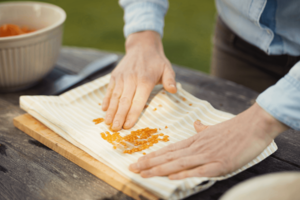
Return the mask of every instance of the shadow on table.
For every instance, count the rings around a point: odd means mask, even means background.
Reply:
[[[131,200],[133,199],[122,192],[120,191],[114,195],[110,197],[108,197],[97,199],[100,200]],[[143,198],[140,199],[143,200]]]

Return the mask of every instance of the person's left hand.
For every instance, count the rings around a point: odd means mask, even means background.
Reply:
[[[171,179],[175,180],[190,177],[214,177],[228,174],[240,168],[248,163],[260,154],[272,141],[276,136],[288,128],[265,111],[258,104],[254,104],[251,108],[240,114],[234,118],[216,125],[208,127],[203,125],[199,120],[194,123],[197,134],[183,141],[171,144],[157,151],[140,158],[137,163],[130,165],[129,169],[136,173],[140,173],[142,177],[147,178],[155,176],[167,176]]]

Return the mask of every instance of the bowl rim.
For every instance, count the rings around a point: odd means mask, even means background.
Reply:
[[[66,19],[66,12],[60,7],[53,4],[41,2],[25,1],[23,2],[19,1],[16,1],[12,2],[0,2],[0,6],[5,5],[28,5],[37,4],[39,5],[53,8],[59,11],[62,16],[62,18],[61,19],[50,26],[44,27],[46,28],[39,29],[33,32],[15,36],[1,37],[0,38],[0,42],[3,41],[7,41],[11,40],[20,39],[37,35],[44,33],[61,25],[62,24],[63,24]]]

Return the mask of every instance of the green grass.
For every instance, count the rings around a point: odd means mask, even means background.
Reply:
[[[215,11],[214,1],[207,1],[191,0],[187,1],[177,0],[169,0],[170,4],[169,10],[165,18],[165,25],[163,41],[165,52],[170,61],[173,63],[192,68],[208,73],[209,72],[211,51],[211,36],[213,31],[216,9]],[[55,4],[63,8],[67,14],[67,19],[65,24],[63,45],[72,46],[89,47],[104,50],[124,52],[124,45],[125,39],[123,35],[123,10],[118,4],[118,0],[88,0],[84,1],[74,0],[41,0],[44,2]]]

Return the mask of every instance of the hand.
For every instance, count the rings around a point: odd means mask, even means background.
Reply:
[[[240,168],[248,163],[260,154],[272,141],[277,135],[287,129],[288,127],[278,121],[265,111],[258,105],[258,104],[254,104],[251,108],[231,119],[222,123],[210,127],[204,126],[199,120],[194,123],[195,128],[198,133],[190,138],[176,143],[171,144],[157,151],[142,157],[135,163],[129,166],[130,170],[136,173],[140,173],[142,177],[147,178],[155,176],[167,176],[172,180],[183,179],[189,177],[215,177],[228,174]]]
[[[177,89],[176,90],[175,74],[170,63],[164,54],[160,36],[159,34],[153,31],[145,31],[143,32],[133,33],[126,39],[126,54],[118,65],[111,74],[111,79],[104,99],[102,103],[102,107],[103,111],[106,111],[105,122],[107,125],[112,123],[112,129],[116,131],[122,128],[129,129],[135,124],[144,108],[150,94],[156,84],[161,83],[168,92],[172,93],[176,93]]]

